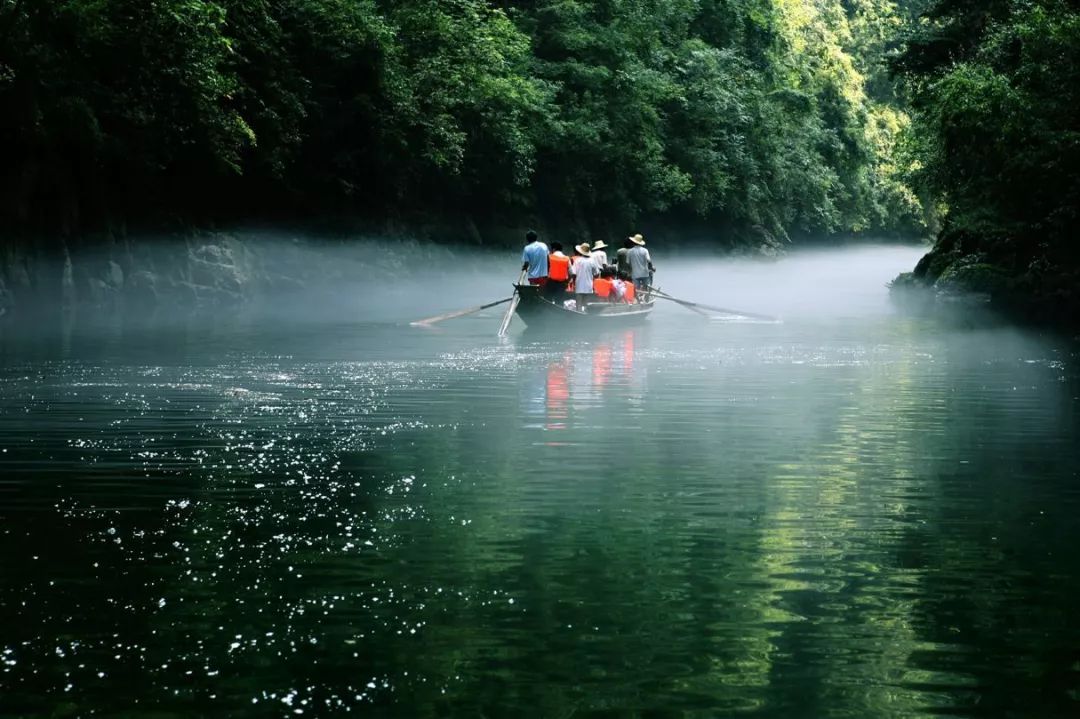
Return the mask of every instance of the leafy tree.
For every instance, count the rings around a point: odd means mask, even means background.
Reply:
[[[904,116],[884,86],[874,61],[902,14],[888,0],[531,0],[511,3],[482,0],[115,0],[60,0],[50,4],[0,0],[0,98],[10,110],[0,120],[0,145],[10,160],[0,171],[6,215],[21,225],[61,223],[71,230],[108,224],[111,219],[199,219],[273,212],[314,213],[329,210],[375,218],[467,214],[517,221],[530,216],[596,233],[649,218],[714,224],[730,230],[729,241],[780,241],[790,234],[883,228],[907,223],[916,204],[892,155]]]
[[[85,0],[32,3],[5,1],[0,19],[4,40],[0,46],[0,100],[6,109],[0,122],[0,135],[7,155],[2,188],[10,212],[26,221],[63,216],[65,226],[78,224],[82,210],[103,211],[108,197],[145,200],[144,190],[175,177],[240,168],[243,149],[255,140],[253,132],[230,100],[238,84],[220,68],[231,47],[223,32],[225,16],[220,5],[199,0],[166,0],[154,3],[125,0],[104,3]]]
[[[929,28],[913,40],[897,65],[910,82],[915,110],[915,150],[921,166],[919,180],[942,194],[949,207],[951,228],[990,238],[1012,237],[1031,246],[1027,259],[1037,243],[1060,245],[1071,235],[1080,202],[1080,48],[1080,11],[1071,3],[1055,0],[1032,2],[983,1],[959,4],[946,1],[931,7]]]

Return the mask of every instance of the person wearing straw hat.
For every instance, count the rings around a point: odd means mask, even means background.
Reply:
[[[634,246],[627,253],[627,257],[630,267],[630,273],[636,288],[641,291],[647,290],[651,283],[652,275],[655,271],[649,251],[645,247],[645,241],[641,233],[628,238]]]
[[[604,249],[608,247],[602,240],[598,240],[591,248],[591,258],[594,263],[602,271],[608,263],[608,258]]]
[[[583,243],[575,246],[576,256],[571,268],[571,273],[574,277],[574,289],[576,304],[579,311],[585,312],[588,304],[594,297],[593,279],[599,275],[599,267],[592,261],[589,243]]]
[[[573,266],[579,261],[591,261],[591,257],[581,254],[578,248],[583,247],[591,253],[590,243],[586,242],[573,247],[575,251],[570,258],[570,281],[568,287],[568,292],[573,292],[574,284],[574,276]]]

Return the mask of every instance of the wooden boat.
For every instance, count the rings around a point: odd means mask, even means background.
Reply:
[[[570,309],[544,296],[541,287],[527,284],[517,284],[516,290],[520,298],[516,308],[516,313],[528,327],[547,326],[567,326],[600,328],[629,326],[645,321],[654,309],[655,300],[633,304],[606,302],[589,303],[584,312],[576,309]]]

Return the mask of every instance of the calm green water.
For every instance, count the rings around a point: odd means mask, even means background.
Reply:
[[[0,716],[227,716],[633,716],[900,717],[921,714],[1051,717],[1080,715],[1080,472],[1077,348],[1060,339],[1011,329],[903,315],[888,304],[884,281],[915,262],[917,248],[875,248],[797,256],[771,266],[688,260],[661,265],[665,287],[686,297],[784,315],[783,324],[708,321],[674,306],[662,308],[646,328],[587,337],[493,336],[498,314],[455,321],[438,333],[395,322],[499,296],[507,282],[481,274],[450,297],[403,291],[356,321],[261,321],[248,316],[141,329],[123,322],[83,323],[0,337]]]

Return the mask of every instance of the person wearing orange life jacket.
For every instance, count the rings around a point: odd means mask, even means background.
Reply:
[[[599,299],[610,302],[614,300],[614,291],[613,278],[614,274],[610,268],[604,267],[599,278],[595,279],[593,285],[595,294]]]
[[[545,289],[545,295],[550,299],[561,302],[564,298],[570,276],[570,259],[562,251],[562,245],[554,241],[551,245],[551,253],[548,258],[548,279]]]
[[[610,279],[602,276],[594,280],[593,286],[596,297],[601,300],[610,301],[612,293],[612,284]]]

